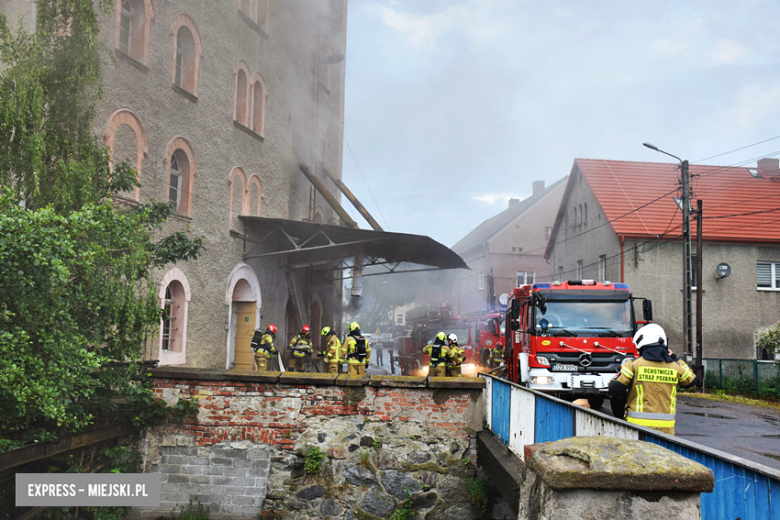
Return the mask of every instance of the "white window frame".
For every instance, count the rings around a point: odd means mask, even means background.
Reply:
[[[522,285],[530,284],[534,284],[536,279],[535,271],[516,271],[516,286],[518,287]],[[521,283],[521,276],[523,284]]]
[[[545,226],[544,231],[545,241],[549,241],[549,239],[552,235],[552,229],[554,229],[550,226]]]
[[[780,262],[772,261],[757,261],[757,290],[762,291],[780,291],[780,284],[778,279],[778,275],[780,272]],[[770,287],[758,287],[758,266],[763,264],[768,264],[770,268]]]
[[[130,0],[122,0],[120,4],[120,30],[119,47],[120,51],[130,56],[132,51],[132,22],[133,18],[132,7]],[[125,23],[127,26],[126,31],[124,27]]]
[[[170,190],[175,190],[176,194],[174,209],[175,213],[180,213],[179,209],[181,202],[181,194],[183,182],[183,173],[175,152],[171,156],[171,163],[169,183],[169,203],[174,204]],[[176,179],[176,186],[173,185],[174,176]],[[176,165],[176,169],[174,169],[174,164]]]

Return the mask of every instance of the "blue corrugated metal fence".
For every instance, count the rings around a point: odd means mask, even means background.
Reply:
[[[553,441],[573,436],[603,435],[637,439],[657,444],[697,462],[712,470],[716,479],[713,493],[701,493],[702,520],[780,520],[780,472],[764,466],[685,440],[662,434],[654,430],[640,427],[595,411],[580,407],[492,376],[483,375],[491,380],[486,392],[489,428],[521,458],[523,449],[522,440],[537,442]],[[523,402],[518,409],[513,409],[511,404]],[[772,504],[778,504],[778,511],[772,511]],[[521,398],[533,393],[533,399]]]

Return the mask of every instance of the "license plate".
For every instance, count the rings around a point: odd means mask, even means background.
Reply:
[[[564,371],[573,372],[577,370],[579,368],[575,365],[569,365],[557,364],[552,366],[552,370],[555,371]]]

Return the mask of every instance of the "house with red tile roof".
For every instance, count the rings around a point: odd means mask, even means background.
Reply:
[[[628,283],[634,296],[652,299],[654,321],[665,328],[672,350],[683,351],[683,262],[680,170],[678,164],[585,159],[575,159],[544,257],[550,265],[550,280],[596,279]],[[755,332],[780,321],[780,161],[772,157],[759,160],[757,167],[690,165],[692,208],[700,198],[703,206],[702,288],[693,288],[693,316],[697,291],[702,289],[703,339],[703,358],[756,358]],[[732,272],[726,277],[719,276],[715,270],[720,263],[728,263]],[[696,254],[696,222],[691,218],[692,254]],[[695,284],[696,256],[692,261]]]

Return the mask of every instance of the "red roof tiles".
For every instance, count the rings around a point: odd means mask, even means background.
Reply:
[[[582,159],[575,159],[575,164],[593,191],[613,229],[619,235],[660,236],[681,237],[682,215],[674,197],[681,197],[679,164]],[[780,242],[780,171],[761,172],[763,178],[755,178],[746,167],[691,165],[692,207],[696,207],[696,199],[702,199],[704,219],[702,232],[705,239],[771,242]],[[692,217],[692,236],[695,240],[696,224]]]

